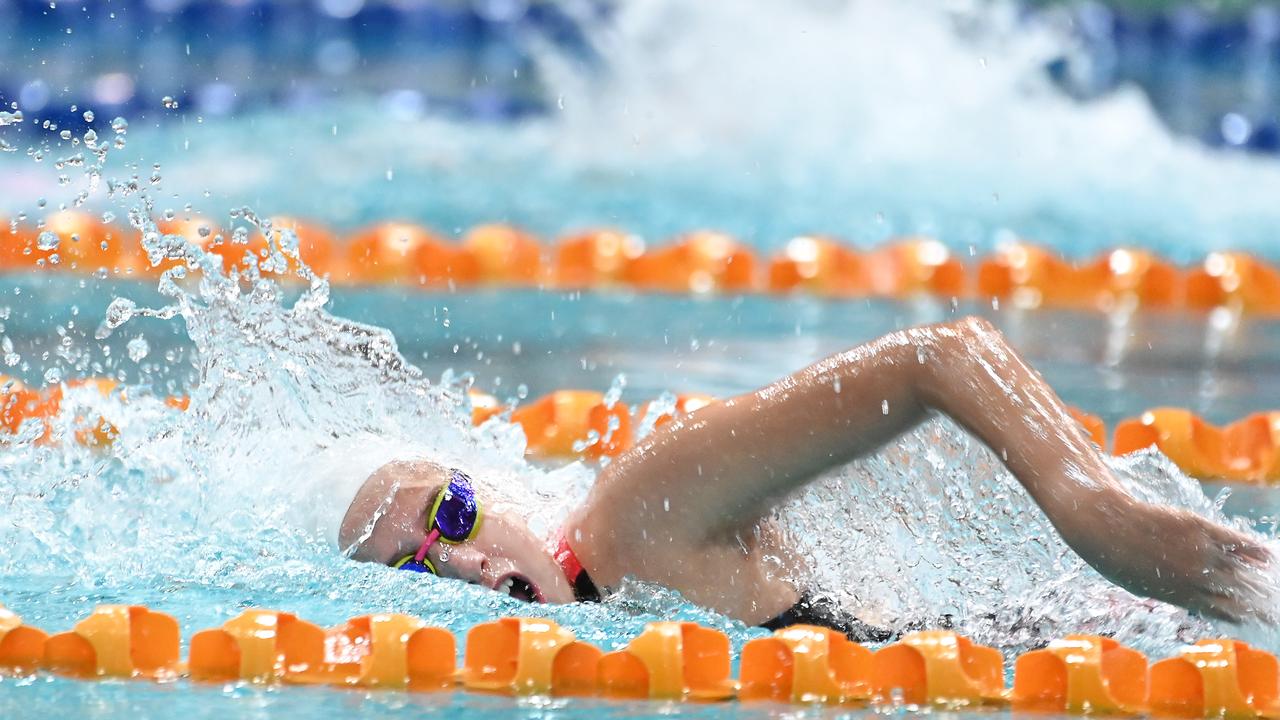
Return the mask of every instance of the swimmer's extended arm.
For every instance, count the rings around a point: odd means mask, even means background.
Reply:
[[[1211,613],[1235,617],[1242,609],[1229,590],[1239,584],[1240,559],[1262,562],[1267,554],[1242,536],[1190,513],[1140,502],[1124,491],[1058,397],[985,320],[973,319],[905,330],[826,359],[755,392],[712,405],[655,432],[606,468],[591,494],[580,527],[591,536],[605,575],[656,574],[654,557],[715,546],[742,537],[785,496],[824,471],[874,451],[937,411],[948,415],[996,451],[1072,548],[1110,579],[1134,591]],[[669,584],[691,583],[693,578],[662,577]]]

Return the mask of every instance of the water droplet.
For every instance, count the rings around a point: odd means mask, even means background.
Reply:
[[[4,360],[5,364],[11,367],[17,365],[21,360],[21,356],[14,351],[14,346],[12,341],[7,335],[0,338],[0,349],[4,354]]]
[[[604,396],[603,403],[606,408],[611,408],[617,404],[626,385],[626,378],[625,374],[619,373],[613,380],[610,387]]]
[[[43,251],[52,251],[58,248],[60,241],[60,237],[55,233],[46,230],[38,234],[37,241],[37,248]]]
[[[108,307],[103,322],[103,328],[98,329],[100,334],[96,335],[97,339],[105,339],[112,331],[131,319],[136,310],[136,304],[128,298],[115,298]],[[105,330],[105,334],[101,334]]]
[[[123,135],[127,133],[128,129],[128,121],[122,117],[117,117],[111,121],[111,129],[118,135]]]
[[[83,120],[87,123],[91,123],[95,121],[95,114],[90,110],[86,110],[83,114]]]
[[[149,353],[150,349],[149,344],[143,336],[139,335],[128,342],[126,346],[127,353],[129,358],[136,363],[144,359]]]
[[[889,413],[889,404],[886,398],[882,403],[881,408],[882,414],[887,416]]]

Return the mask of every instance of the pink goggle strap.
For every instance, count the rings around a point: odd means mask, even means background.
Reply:
[[[429,549],[439,538],[441,534],[439,529],[432,529],[429,533],[424,541],[414,556],[415,562],[422,563]]]

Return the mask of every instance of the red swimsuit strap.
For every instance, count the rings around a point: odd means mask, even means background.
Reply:
[[[553,556],[555,560],[559,565],[573,590],[576,601],[597,602],[601,600],[601,594],[569,544],[566,536],[562,533]]]
[[[570,546],[566,537],[562,534],[553,557],[561,568],[569,582],[572,586],[584,571],[583,566]]]

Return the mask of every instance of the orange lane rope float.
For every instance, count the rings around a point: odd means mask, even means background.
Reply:
[[[724,633],[687,622],[652,622],[623,649],[606,654],[600,658],[598,671],[600,694],[611,697],[633,699],[684,700],[722,700],[733,696],[737,688],[731,678],[731,651],[729,639]]]
[[[280,273],[285,267],[263,261],[280,256],[291,266],[284,240],[288,236],[314,271],[341,285],[397,285],[439,290],[485,285],[573,290],[627,288],[638,291],[689,294],[798,293],[827,298],[902,298],[925,295],[1006,303],[1018,308],[1053,308],[1110,312],[1149,309],[1207,311],[1222,308],[1239,313],[1280,315],[1280,270],[1264,260],[1239,252],[1214,252],[1192,267],[1181,267],[1140,248],[1116,248],[1084,261],[1064,259],[1053,250],[1024,241],[1005,243],[987,256],[965,262],[934,238],[900,237],[870,251],[821,235],[795,237],[769,258],[727,234],[706,230],[686,233],[663,245],[647,247],[639,237],[608,228],[569,233],[549,246],[528,232],[508,224],[485,224],[469,229],[458,243],[413,222],[379,222],[341,237],[319,225],[284,216],[261,221],[268,232],[228,232],[209,219],[196,216],[158,221],[159,231],[180,236],[222,258],[223,270],[244,269],[254,257],[265,273]],[[10,237],[0,237],[0,272],[26,272],[39,269],[123,278],[153,279],[180,258],[167,258],[152,267],[133,231],[79,211],[61,211],[44,218],[41,224],[0,221]]]
[[[1184,408],[1157,408],[1118,423],[1109,443],[1106,425],[1099,417],[1075,408],[1068,409],[1094,443],[1118,456],[1154,446],[1192,478],[1257,484],[1280,481],[1280,411],[1253,414],[1223,426],[1212,425]],[[591,460],[616,456],[633,446],[642,427],[657,427],[716,401],[711,395],[679,394],[667,407],[648,402],[633,407],[595,391],[565,389],[510,407],[491,395],[473,390],[468,392],[472,423],[478,426],[492,418],[506,415],[525,432],[527,454],[545,460],[581,458]],[[72,380],[40,390],[29,389],[19,381],[0,375],[0,448],[29,423],[37,423],[35,441],[44,444],[52,443],[53,421],[60,411],[66,391],[89,386],[105,397],[119,390],[116,382],[102,377]],[[119,431],[109,418],[94,415],[75,417],[73,439],[82,446],[110,449]],[[167,397],[164,404],[185,411],[190,401],[185,397]]]
[[[1140,417],[1121,421],[1116,427],[1113,448],[1114,454],[1125,454],[1154,445],[1190,476],[1199,478],[1258,483],[1280,481],[1280,412],[1257,413],[1220,427],[1206,422],[1189,410],[1174,408],[1157,408],[1144,413]]]
[[[169,679],[184,673],[179,651],[180,639],[178,622],[170,616],[151,611],[141,606],[106,605],[97,607],[91,615],[78,623],[72,631],[51,635],[46,640],[40,668],[75,677],[101,677]]]
[[[1252,648],[1245,643],[1229,639],[1207,639],[1181,649],[1180,656],[1159,661],[1150,667],[1149,707],[1153,714],[1179,715],[1185,717],[1274,717],[1280,714],[1280,708],[1277,704],[1277,659],[1269,653]]]
[[[45,648],[48,637],[42,630],[23,624],[21,618],[0,605],[0,674],[27,674],[35,671],[40,667],[45,654]]]
[[[170,616],[139,606],[107,605],[98,607],[71,631],[49,636],[0,606],[0,675],[27,675],[46,671],[76,679],[113,678],[164,681],[185,677],[193,682],[324,685],[424,692],[459,690],[514,696],[591,697],[632,700],[773,702],[803,704],[956,708],[994,706],[1034,712],[1217,718],[1276,717],[1280,712],[1280,662],[1271,654],[1232,639],[1207,639],[1181,649],[1177,655],[1148,665],[1147,657],[1108,638],[1074,634],[1013,658],[1013,684],[1006,688],[1002,653],[947,630],[916,631],[874,651],[825,628],[799,625],[750,640],[742,648],[738,678],[732,676],[730,640],[723,632],[688,622],[653,622],[622,649],[607,654],[550,619],[504,618],[475,625],[467,632],[461,668],[457,664],[457,642],[451,633],[411,616],[391,613],[360,616],[326,629],[279,610],[250,609],[218,627],[193,634],[185,662],[180,655],[179,624]]]
[[[602,652],[590,644],[577,641],[574,634],[551,620],[524,618],[505,618],[496,621],[475,625],[467,634],[464,665],[459,675],[460,682],[466,689],[483,692],[524,695],[595,695]]]
[[[868,700],[871,696],[871,671],[874,655],[867,648],[847,640],[844,635],[826,628],[802,625],[779,629],[770,637],[753,639],[745,644],[741,654],[738,698],[742,700],[765,700],[800,703],[842,703]]]
[[[883,699],[898,698],[909,705],[934,705],[961,706],[1005,703],[1007,699],[1003,675],[1003,660],[998,650],[973,643],[964,637],[950,631],[922,631],[909,634],[896,643],[883,647],[873,655],[871,681],[873,696]]]
[[[1011,699],[1014,710],[1039,712],[1070,713],[1140,714],[1146,711],[1148,686],[1148,664],[1145,656],[1108,638],[1085,635],[1071,635],[1051,642],[1046,648],[1025,653],[1016,659]]]

